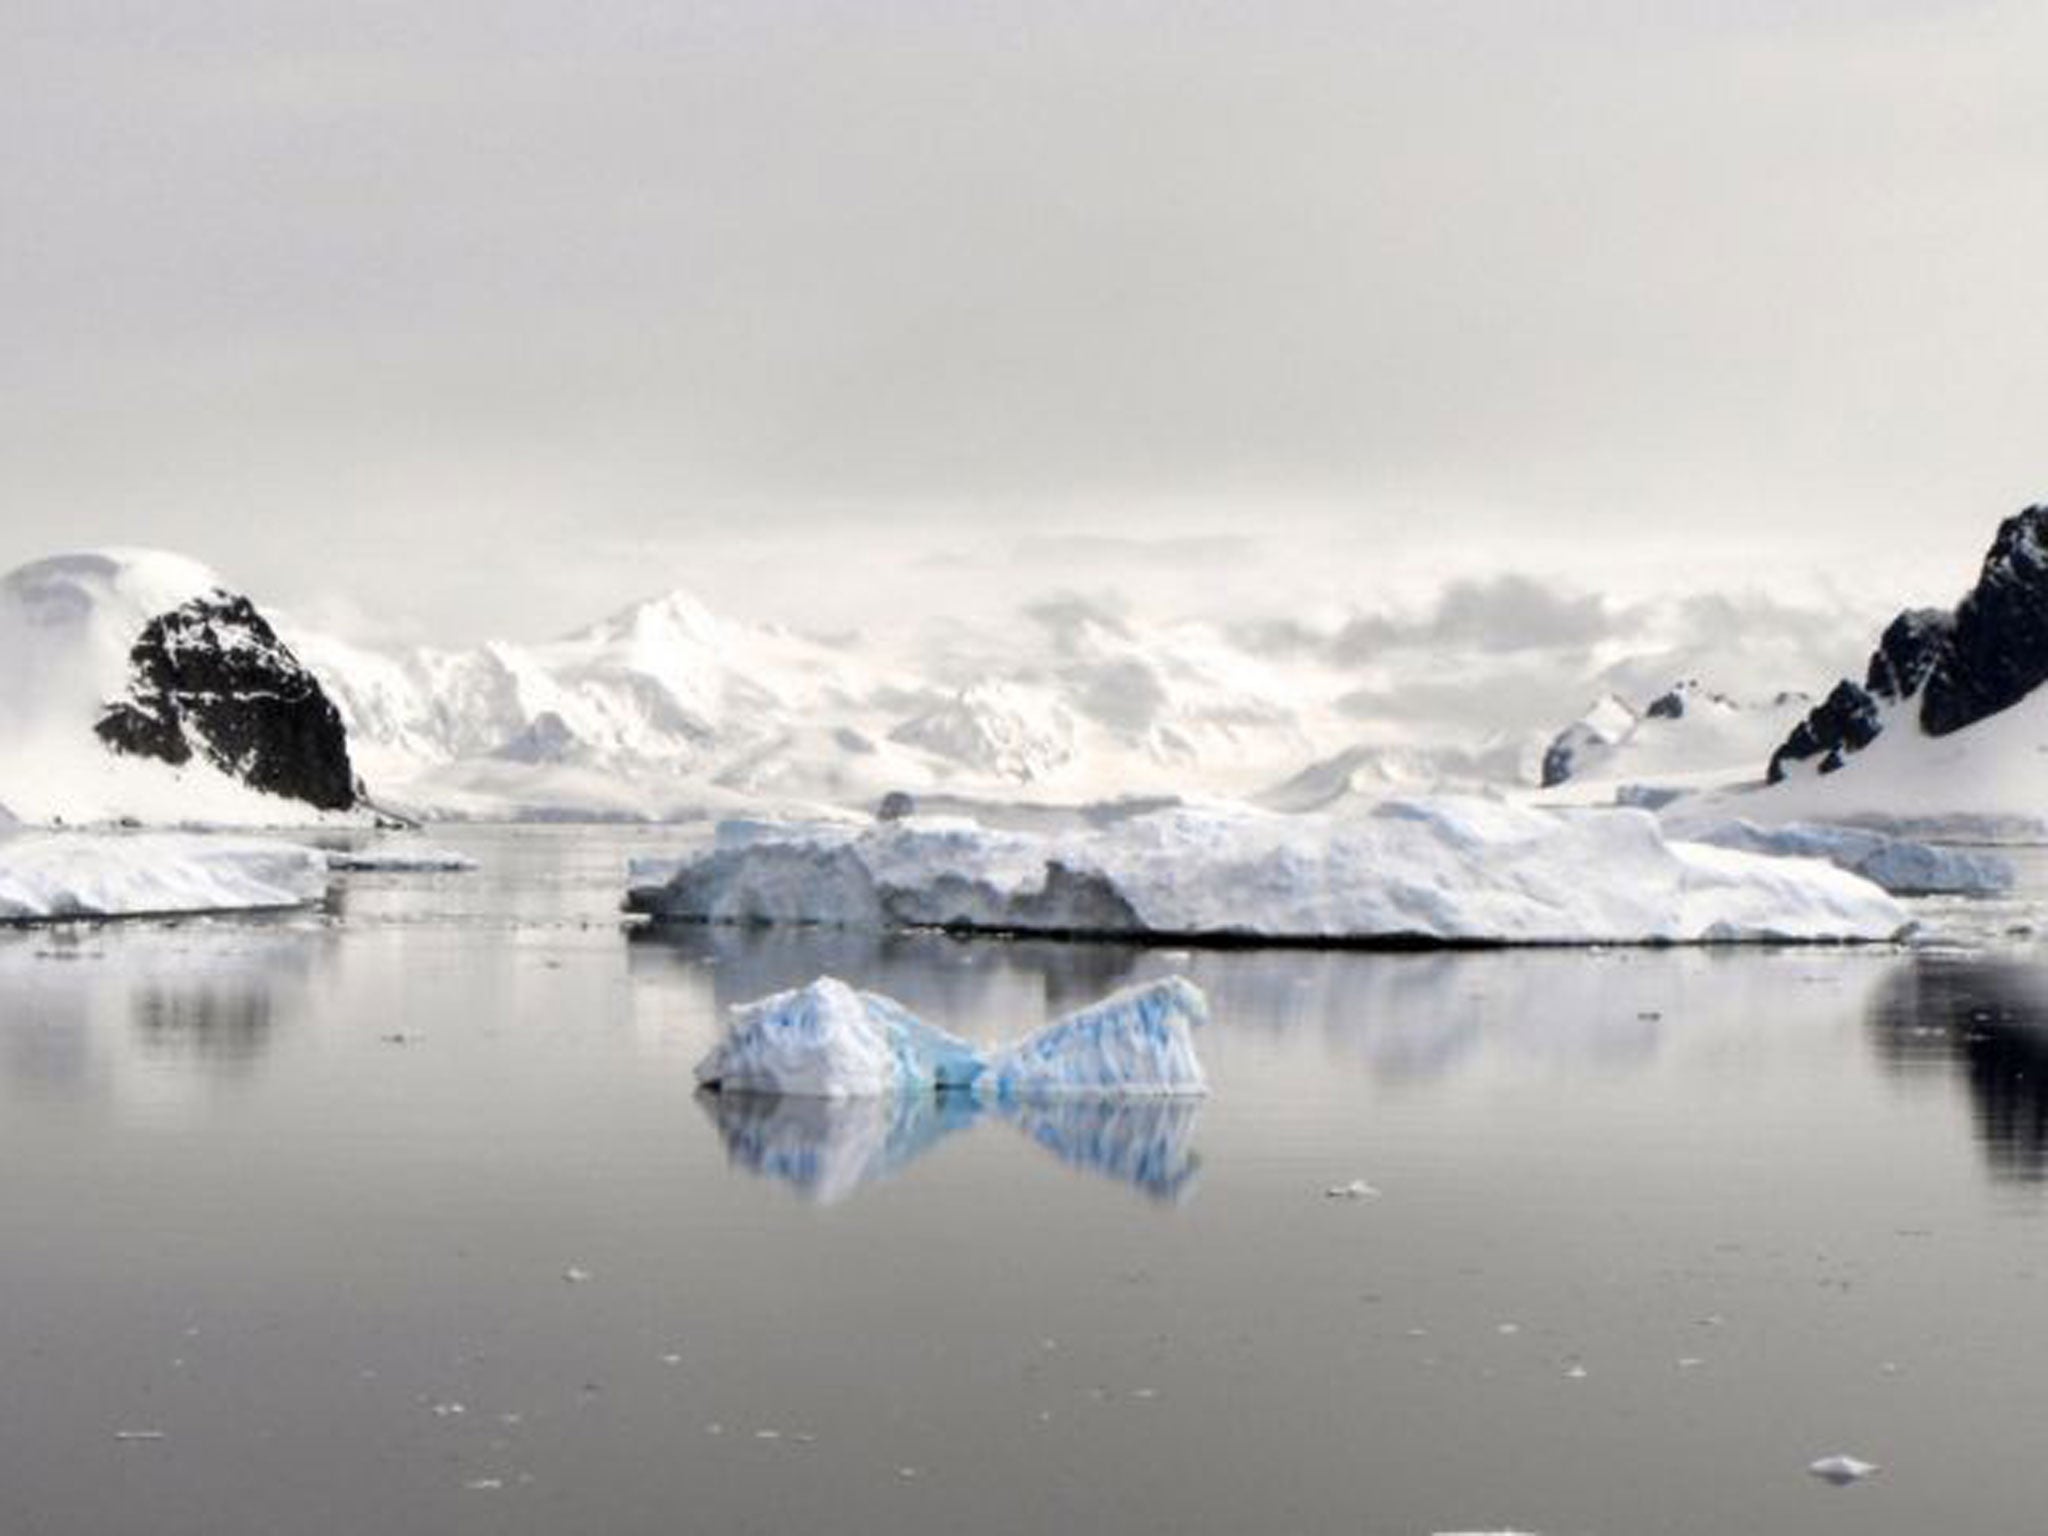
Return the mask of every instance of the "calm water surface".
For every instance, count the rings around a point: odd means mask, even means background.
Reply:
[[[1505,953],[1438,956],[1194,953],[793,934],[631,934],[615,915],[624,857],[673,843],[657,832],[474,829],[440,836],[484,861],[470,876],[351,876],[327,917],[0,933],[0,1529],[19,1533],[828,1532],[1990,1532],[2038,1527],[2048,1397],[2048,983],[2016,902],[1977,918],[1994,952]],[[696,1097],[690,1074],[724,1007],[825,971],[882,989],[962,1033],[1001,1039],[1126,982],[1181,969],[1210,992],[1217,1022],[1202,1044],[1216,1092],[1198,1107],[1079,1105],[1031,1116]],[[1879,1476],[1838,1491],[1803,1470],[1832,1451],[1882,1463]],[[1326,1197],[1360,1178],[1378,1198]]]

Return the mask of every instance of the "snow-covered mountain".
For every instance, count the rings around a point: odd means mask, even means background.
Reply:
[[[892,790],[1067,802],[1136,793],[1249,792],[1281,779],[1359,731],[1336,703],[1350,680],[1341,668],[1272,664],[1245,652],[1211,624],[1140,625],[1078,601],[1032,607],[1012,634],[956,629],[924,637],[907,654],[854,637],[824,637],[729,620],[682,593],[638,603],[559,641],[384,653],[309,633],[294,640],[338,702],[367,778],[381,793],[429,814],[688,816],[751,804],[870,805]]]
[[[1845,678],[1784,737],[1767,761],[1770,787],[1752,795],[1727,797],[1727,808],[1768,820],[1804,819],[1906,826],[2038,831],[2048,825],[2048,667],[2048,506],[2032,506],[2003,522],[1974,585],[1954,609],[1903,612],[1884,631],[1859,683]]]
[[[346,804],[361,777],[380,803],[430,816],[671,819],[756,811],[871,809],[886,795],[1023,808],[1180,797],[1248,799],[1283,810],[1335,809],[1397,793],[1534,785],[1557,719],[1585,696],[1645,697],[1680,667],[1714,654],[1716,678],[1783,677],[1790,655],[1813,660],[1836,619],[1749,599],[1681,597],[1620,606],[1584,596],[1557,597],[1523,579],[1452,587],[1413,608],[1265,620],[1157,619],[1113,597],[1056,594],[967,622],[905,618],[867,633],[823,634],[730,618],[683,591],[654,596],[555,640],[399,648],[361,644],[265,615],[203,567],[175,556],[116,552],[45,560],[5,578],[0,603],[0,717],[16,722],[0,745],[0,800],[29,820],[130,815],[146,820],[279,820],[267,789],[311,806]],[[1736,755],[1720,699],[1682,688],[1642,713],[1617,704],[1572,747],[1575,790],[1592,755],[1603,775]]]
[[[22,820],[284,823],[354,807],[357,788],[341,717],[319,684],[249,599],[228,589],[212,571],[183,557],[150,551],[110,550],[43,559],[0,577],[0,798]]]
[[[968,624],[955,620],[828,636],[725,618],[686,593],[659,595],[557,641],[381,651],[294,631],[293,645],[322,676],[346,719],[357,760],[379,795],[427,815],[684,817],[774,807],[871,807],[888,792],[1041,805],[1169,795],[1253,798],[1276,808],[1309,809],[1439,787],[1532,785],[1557,715],[1590,692],[1639,689],[1712,655],[1719,675],[1743,680],[1805,676],[1851,649],[1830,647],[1841,617],[1749,599],[1680,597],[1615,608],[1580,597],[1525,642],[1472,627],[1495,607],[1511,621],[1545,600],[1512,579],[1496,589],[1456,588],[1414,611],[1250,622],[1146,617],[1111,598],[1056,594]],[[1715,745],[1713,758],[1754,762],[1768,740],[1746,735],[1739,746]],[[1685,731],[1705,741],[1708,710]]]
[[[1594,783],[1608,790],[1626,785],[1653,790],[1754,777],[1758,762],[1812,704],[1809,695],[1783,691],[1762,699],[1739,699],[1686,678],[1638,708],[1612,692],[1601,697],[1583,716],[1554,737],[1544,753],[1540,785],[1549,790],[1570,784],[1581,791]]]

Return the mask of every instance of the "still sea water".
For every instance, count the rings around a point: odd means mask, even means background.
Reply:
[[[635,932],[616,913],[626,857],[673,847],[673,831],[439,829],[483,866],[469,875],[348,875],[323,916],[0,932],[0,1531],[108,1536],[451,1532],[1996,1532],[2038,1529],[2048,1462],[2048,968],[2029,935],[2039,900],[1927,909],[1973,944],[1884,951],[1197,952],[794,933]],[[1200,1043],[1215,1091],[1200,1105],[1078,1106],[1030,1117],[697,1097],[690,1073],[726,1006],[825,972],[890,993],[949,1029],[996,1041],[1134,980],[1182,970],[1210,993],[1216,1022]],[[1882,1464],[1868,1481],[1835,1489],[1804,1469],[1837,1451]]]

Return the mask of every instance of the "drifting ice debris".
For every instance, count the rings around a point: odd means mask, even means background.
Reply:
[[[326,855],[328,868],[339,871],[362,872],[403,872],[422,873],[471,871],[478,867],[476,859],[449,849],[401,843],[379,843],[353,849],[331,850]]]
[[[1848,1455],[1836,1454],[1819,1459],[1810,1464],[1807,1470],[1812,1475],[1839,1487],[1847,1486],[1861,1480],[1879,1470],[1877,1465]]]
[[[1206,1077],[1193,1049],[1192,1031],[1207,1021],[1206,1000],[1192,983],[1177,977],[1127,989],[1047,1026],[1012,1047],[988,1053],[922,1021],[892,1000],[826,976],[803,988],[735,1008],[726,1036],[694,1069],[700,1083],[720,1089],[834,1098],[971,1089],[980,1102],[1011,1103],[1065,1095],[1190,1096],[1207,1093]]]
[[[128,1430],[116,1431],[114,1437],[118,1442],[131,1443],[156,1442],[166,1439],[164,1430]]]
[[[593,1278],[593,1272],[579,1266],[572,1265],[564,1270],[562,1278],[566,1283],[576,1284],[586,1282]]]
[[[1355,1179],[1346,1184],[1329,1186],[1324,1191],[1325,1198],[1350,1200],[1377,1198],[1381,1192],[1363,1179]]]

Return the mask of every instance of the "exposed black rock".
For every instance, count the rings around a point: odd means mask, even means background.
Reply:
[[[1958,604],[1946,642],[1927,673],[1921,712],[1922,725],[1930,735],[1945,735],[2013,705],[2048,678],[2048,506],[2036,506],[2004,522],[1987,556],[1977,586]]]
[[[361,791],[350,764],[345,728],[337,710],[312,673],[294,655],[247,598],[215,589],[149,621],[131,651],[128,696],[107,705],[95,728],[113,750],[181,765],[198,755],[250,787],[333,811],[355,806]]]
[[[1654,699],[1646,706],[1645,714],[1648,718],[1676,720],[1682,718],[1686,710],[1686,698],[1684,692],[1674,689]]]
[[[1942,737],[2014,705],[2048,679],[2048,506],[2036,505],[2002,523],[1975,585],[1953,611],[1915,610],[1902,613],[1885,629],[1861,685],[1844,679],[1771,756],[1766,777],[1774,784],[1784,777],[1789,764],[1818,758],[1822,774],[1839,769],[1847,756],[1869,745],[1883,731],[1888,708],[1918,698],[1917,720],[1928,735]]]
[[[1859,750],[1875,739],[1881,729],[1877,702],[1867,690],[1845,679],[1799,723],[1770,759],[1767,776],[1774,784],[1785,776],[1785,763],[1819,757],[1818,772],[1829,773],[1841,768],[1845,753]]]

